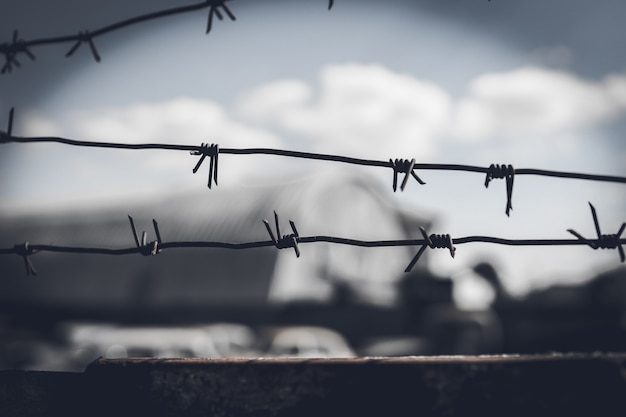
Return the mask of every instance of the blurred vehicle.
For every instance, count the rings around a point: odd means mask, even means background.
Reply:
[[[326,358],[330,357],[339,358],[344,358],[356,356],[354,352],[350,347],[344,337],[337,332],[327,328],[308,326],[299,326],[295,327],[280,328],[272,331],[273,335],[270,345],[266,353],[269,356],[312,358]]]

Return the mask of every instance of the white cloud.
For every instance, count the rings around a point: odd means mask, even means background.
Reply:
[[[144,142],[161,142],[177,144],[199,144],[203,142],[214,142],[224,146],[240,147],[255,146],[275,146],[280,143],[279,139],[268,131],[247,126],[232,119],[219,104],[205,99],[183,97],[168,101],[137,104],[122,108],[100,109],[93,111],[76,111],[70,118],[68,125],[78,137],[90,140],[109,140],[135,143]]]
[[[441,141],[446,139],[491,141],[497,138],[534,138],[533,142],[559,141],[561,137],[570,137],[581,128],[594,127],[621,115],[626,108],[626,74],[609,75],[600,81],[586,80],[569,72],[535,67],[524,67],[506,72],[483,74],[469,82],[467,95],[455,98],[441,86],[413,76],[397,73],[380,65],[346,64],[326,66],[321,72],[318,88],[301,81],[289,79],[265,84],[243,95],[238,103],[239,115],[257,123],[275,125],[296,137],[310,140],[311,148],[317,151],[383,159],[394,157],[432,159],[442,151]],[[578,147],[571,141],[569,148]]]
[[[242,115],[253,120],[260,121],[270,121],[279,115],[283,120],[285,113],[289,112],[290,108],[304,105],[312,96],[312,88],[304,82],[299,80],[291,80],[287,79],[269,83],[262,86],[246,94],[239,104],[239,110]]]
[[[460,99],[456,104],[456,113],[454,117],[453,130],[456,137],[467,139],[484,139],[503,134],[507,135],[544,134],[597,125],[619,115],[626,106],[626,75],[613,75],[600,82],[587,81],[568,72],[531,67],[526,67],[507,72],[480,75],[469,84],[469,96]]]
[[[221,147],[243,148],[250,147],[267,147],[284,148],[283,142],[276,135],[267,130],[250,126],[232,119],[221,106],[209,100],[185,97],[154,103],[142,103],[121,107],[77,111],[69,113],[65,118],[53,122],[39,115],[27,115],[24,119],[25,135],[59,136],[88,141],[105,141],[125,143],[155,143],[197,145],[204,143],[217,143]],[[90,148],[65,147],[55,144],[48,144],[45,149],[48,155],[55,155],[47,163],[51,164],[72,158],[74,176],[70,182],[75,189],[86,189],[95,194],[108,190],[126,191],[140,188],[155,187],[159,184],[179,184],[185,186],[196,183],[200,186],[205,186],[207,181],[208,161],[194,177],[191,171],[199,157],[191,157],[188,152],[154,151],[143,151],[111,150],[94,150]],[[247,179],[260,177],[259,172],[272,174],[275,170],[256,157],[232,158],[227,155],[220,159],[219,182],[232,185]],[[46,178],[51,183],[67,183],[63,168],[50,166]],[[41,146],[28,147],[30,158],[35,158]]]
[[[399,74],[379,65],[347,64],[328,66],[321,71],[319,92],[315,101],[311,101],[310,88],[303,84],[291,81],[287,83],[279,82],[266,85],[242,97],[238,108],[243,116],[262,115],[264,120],[278,123],[284,129],[312,140],[314,149],[326,152],[348,153],[355,156],[381,158],[414,156],[425,159],[433,154],[434,139],[446,129],[450,111],[450,97],[442,88],[433,83],[417,79],[408,75]]]

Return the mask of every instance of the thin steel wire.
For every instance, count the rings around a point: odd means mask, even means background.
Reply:
[[[616,234],[602,234],[599,225],[595,208],[589,202],[597,234],[597,239],[587,239],[572,229],[567,230],[577,239],[511,239],[483,236],[471,236],[454,239],[448,234],[428,234],[424,228],[419,228],[424,239],[384,240],[369,241],[322,235],[305,237],[301,237],[294,222],[289,221],[293,234],[281,235],[279,216],[274,212],[276,233],[274,233],[268,221],[264,219],[263,223],[271,240],[238,243],[211,241],[191,241],[163,242],[157,221],[153,218],[153,226],[157,239],[147,243],[147,234],[144,230],[140,241],[132,216],[128,216],[135,247],[123,248],[110,248],[82,247],[24,243],[15,245],[11,248],[0,248],[0,255],[14,254],[23,258],[27,275],[38,275],[30,257],[39,252],[49,252],[83,254],[120,255],[134,254],[138,253],[144,256],[156,255],[165,249],[180,248],[217,248],[238,250],[273,246],[280,250],[293,248],[297,257],[301,255],[299,244],[321,242],[371,248],[372,247],[421,246],[404,271],[410,272],[427,248],[435,248],[448,249],[454,259],[456,249],[455,244],[479,242],[515,246],[585,245],[594,249],[617,249],[622,263],[626,260],[622,246],[626,241],[621,236],[626,227],[624,222]]]
[[[99,141],[93,142],[57,137],[22,137],[12,136],[5,133],[0,138],[0,143],[58,143],[72,146],[137,150],[149,150],[187,151],[200,156],[207,147],[195,145],[183,145],[156,143],[148,143],[136,144]],[[226,148],[220,147],[216,152],[220,154],[245,155],[261,154],[304,159],[328,161],[355,165],[396,169],[396,164],[391,160],[375,160],[336,155],[268,148]],[[550,170],[530,168],[514,168],[514,175],[529,175],[619,183],[626,183],[626,177]],[[412,163],[413,170],[430,170],[471,172],[485,174],[490,173],[490,167],[458,164],[424,163]]]
[[[52,245],[48,244],[36,244],[28,243],[27,248],[29,252],[25,254],[23,249],[25,245],[17,245],[12,248],[0,248],[0,255],[12,255],[29,256],[41,252],[47,252],[81,254],[117,255],[141,254],[145,252],[145,246],[137,245],[133,247],[119,248],[85,247]],[[323,235],[316,236],[300,236],[296,238],[298,244],[307,244],[324,242],[328,243],[369,248],[382,247],[428,246],[430,242],[426,239],[380,240],[362,240]],[[580,239],[510,239],[498,237],[477,235],[455,238],[451,238],[452,243],[456,245],[472,243],[485,243],[512,246],[573,246],[588,245],[590,241],[584,241]],[[214,241],[184,241],[162,242],[158,244],[159,250],[175,249],[204,248],[240,250],[277,246],[276,240],[265,240],[261,241],[243,242],[239,243]],[[621,238],[616,241],[620,244],[626,244],[626,238]],[[153,242],[144,244],[151,248]]]
[[[457,238],[452,238],[453,244],[486,243],[510,246],[573,246],[588,245],[587,242],[577,239],[511,239],[489,236],[476,235]],[[319,235],[315,236],[298,236],[298,244],[318,243],[323,242],[344,245],[370,248],[383,247],[399,247],[428,245],[427,241],[422,239],[386,240],[362,240],[332,236]],[[46,244],[35,244],[29,243],[28,248],[32,253],[45,252],[83,254],[118,255],[138,254],[142,253],[142,247],[114,248],[63,246]],[[185,241],[163,242],[158,245],[161,250],[180,248],[204,248],[242,250],[256,248],[271,247],[277,244],[271,240],[244,242],[238,243],[214,241]],[[21,254],[18,248],[0,248],[0,255]],[[621,238],[618,242],[625,244],[626,238]]]

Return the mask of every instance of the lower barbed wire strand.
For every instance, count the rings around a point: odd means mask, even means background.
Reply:
[[[486,236],[467,236],[451,239],[455,245],[473,243],[488,243],[513,246],[576,246],[587,245],[587,243],[578,239],[509,239]],[[298,244],[319,243],[328,243],[362,247],[400,247],[428,245],[427,241],[423,239],[387,240],[370,241],[344,238],[332,236],[303,236],[298,238]],[[116,248],[83,247],[50,245],[44,244],[29,244],[29,249],[36,252],[48,252],[86,254],[120,255],[137,254],[141,252],[142,247]],[[211,241],[194,241],[164,242],[158,245],[161,250],[181,248],[217,248],[239,250],[276,246],[274,241],[259,241],[238,243]],[[0,255],[18,254],[17,249],[13,248],[0,248]],[[626,244],[626,238],[619,239],[619,244]]]

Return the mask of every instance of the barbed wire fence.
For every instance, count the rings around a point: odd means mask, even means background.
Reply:
[[[275,235],[267,220],[262,220],[271,239],[266,241],[236,243],[209,241],[183,242],[163,242],[155,219],[153,223],[157,239],[148,243],[145,231],[138,239],[133,219],[129,217],[135,243],[135,247],[116,249],[111,248],[73,247],[24,243],[16,245],[12,248],[0,248],[0,255],[15,254],[23,257],[27,275],[38,273],[29,257],[38,252],[51,252],[87,254],[125,255],[130,254],[155,255],[165,249],[184,248],[205,248],[246,249],[274,246],[279,249],[293,248],[298,258],[300,254],[299,244],[322,242],[364,247],[421,246],[405,270],[409,273],[427,248],[446,248],[454,258],[456,249],[454,245],[477,242],[517,246],[586,245],[594,249],[617,249],[622,263],[626,259],[622,245],[626,240],[621,237],[626,227],[624,222],[615,234],[602,234],[594,205],[590,204],[597,239],[589,239],[572,229],[567,230],[577,239],[506,239],[498,237],[476,236],[453,238],[448,234],[429,234],[421,227],[422,239],[367,241],[331,236],[300,236],[294,222],[290,220],[291,234],[281,235],[278,216],[275,212]],[[415,159],[370,160],[337,155],[294,151],[268,148],[220,148],[217,144],[185,145],[150,143],[139,144],[83,141],[57,137],[19,137],[12,134],[14,110],[10,110],[7,132],[0,131],[0,144],[17,143],[58,143],[62,145],[130,150],[148,150],[187,151],[193,156],[200,157],[192,170],[195,175],[204,162],[209,157],[208,188],[218,185],[219,154],[243,155],[258,154],[327,161],[389,169],[393,171],[393,192],[397,191],[400,173],[404,175],[399,188],[403,192],[411,176],[420,186],[427,183],[417,174],[417,170],[438,170],[485,174],[485,188],[494,179],[506,179],[506,213],[508,217],[512,208],[512,196],[515,175],[533,175],[621,183],[626,183],[626,177],[555,171],[527,168],[515,168],[509,164],[492,164],[488,167],[466,165],[417,163]]]
[[[424,228],[420,228],[422,239],[365,241],[332,236],[300,236],[294,221],[289,221],[293,233],[281,235],[278,215],[274,212],[275,234],[267,220],[262,220],[271,240],[239,243],[209,241],[163,242],[156,220],[152,221],[157,240],[148,242],[146,233],[139,239],[133,220],[129,215],[135,246],[126,248],[75,247],[25,243],[17,244],[11,248],[0,248],[0,255],[17,255],[23,258],[27,275],[38,274],[30,256],[40,252],[115,255],[140,254],[146,256],[155,255],[165,250],[180,248],[218,248],[238,250],[273,246],[279,249],[293,248],[296,256],[300,256],[300,245],[319,242],[365,247],[380,247],[421,246],[404,271],[410,272],[426,249],[447,248],[451,256],[455,255],[456,245],[477,242],[516,246],[586,245],[594,249],[618,249],[621,263],[625,261],[623,246],[626,240],[622,235],[626,227],[624,222],[615,234],[602,234],[594,206],[589,202],[597,238],[589,239],[571,228],[567,230],[576,239],[510,239],[486,236],[470,236],[453,238],[448,234],[428,234]],[[505,179],[507,198],[505,212],[508,217],[511,211],[514,180],[518,175],[529,175],[619,183],[626,184],[626,177],[546,170],[530,168],[515,168],[509,164],[492,164],[488,167],[454,164],[442,164],[420,163],[413,159],[372,160],[345,156],[266,148],[220,148],[218,144],[183,145],[152,143],[139,144],[85,141],[56,137],[19,137],[12,134],[14,110],[10,110],[7,131],[0,131],[0,144],[17,143],[21,144],[50,142],[73,146],[135,150],[154,149],[172,151],[186,151],[199,158],[191,172],[197,173],[208,156],[209,160],[208,189],[218,185],[218,162],[220,154],[243,155],[259,154],[333,162],[390,169],[393,173],[392,191],[397,191],[399,175],[404,174],[399,188],[403,192],[411,177],[420,185],[427,184],[416,171],[438,170],[485,174],[484,184],[487,188],[493,179]],[[234,22],[237,18],[226,4],[229,0],[207,0],[198,3],[159,11],[130,18],[90,31],[85,31],[78,34],[28,40],[21,39],[16,29],[11,41],[0,44],[0,54],[4,55],[5,62],[0,72],[5,75],[21,65],[17,58],[21,53],[35,60],[32,48],[57,44],[73,43],[65,55],[70,58],[84,43],[88,45],[95,61],[101,60],[93,39],[135,24],[179,14],[208,9],[206,33],[211,31],[214,17],[222,21],[225,15]],[[334,0],[328,0],[328,9],[333,8]]]

